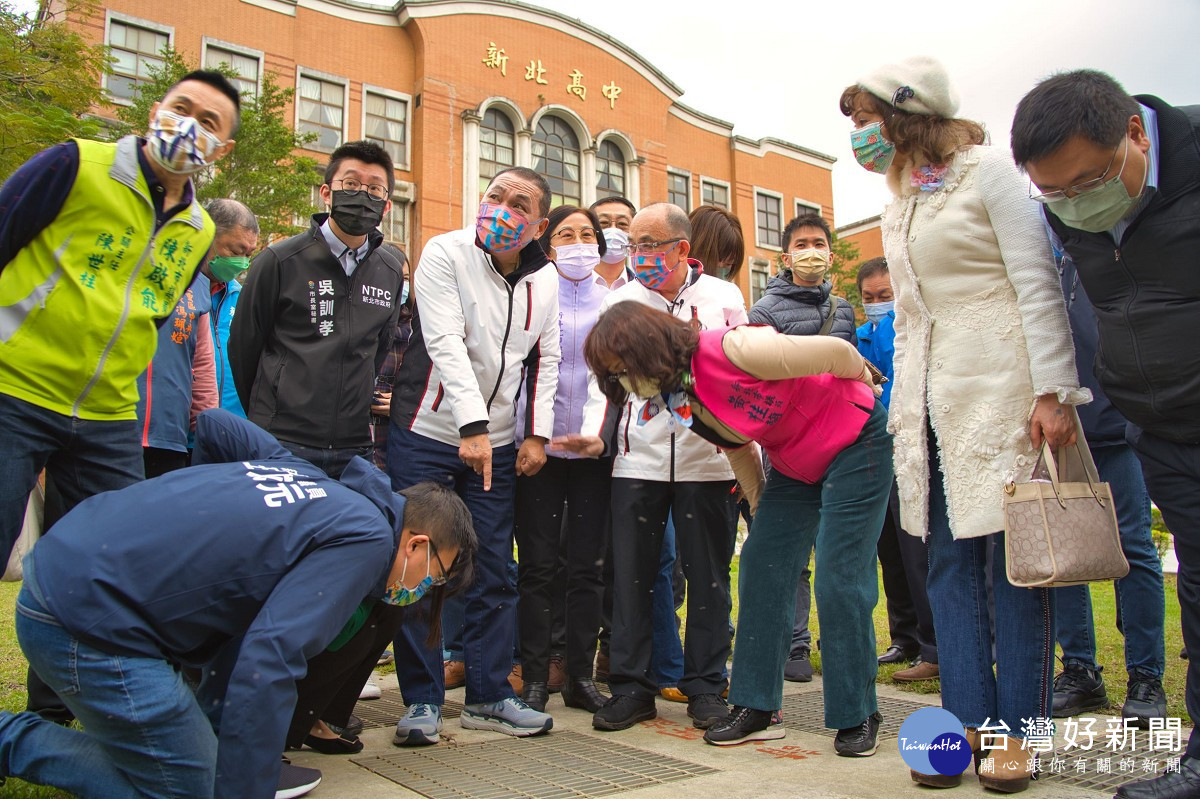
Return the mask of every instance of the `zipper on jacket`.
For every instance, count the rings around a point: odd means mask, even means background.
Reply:
[[[444,385],[439,382],[438,390],[434,401],[431,406],[431,412],[437,412],[444,397]]]
[[[1127,276],[1132,287],[1131,295],[1124,307],[1123,314],[1126,328],[1131,329],[1130,312],[1138,295],[1139,285],[1134,274],[1122,257],[1121,251],[1118,245],[1114,250],[1115,263],[1119,265]],[[1131,336],[1130,341],[1139,375],[1143,384],[1146,388],[1151,409],[1155,408],[1156,403],[1152,386],[1145,372],[1143,360],[1141,355],[1137,336]]]
[[[491,407],[501,385],[506,364],[506,357],[507,343],[510,338],[513,307],[514,303],[514,289],[503,276],[498,273],[493,264],[493,270],[497,272],[506,289],[508,297],[508,307],[505,332],[502,338],[500,349],[500,359],[499,368],[495,384],[486,404],[486,408],[490,416]]]
[[[626,423],[624,431],[624,454],[627,455],[630,453],[629,428],[633,412],[632,407],[632,401],[629,401],[626,416]]]
[[[219,332],[224,295],[216,306],[212,306],[210,292],[210,329],[212,333],[214,348],[214,356],[218,389],[218,409],[222,406],[224,395],[224,388],[223,384],[225,367],[224,362],[224,354]]]
[[[530,329],[532,313],[533,293],[531,281],[526,281],[525,285],[527,289],[527,310],[524,330],[528,332]]]

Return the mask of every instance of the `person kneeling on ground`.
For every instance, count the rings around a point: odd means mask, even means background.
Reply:
[[[449,490],[425,483],[395,495],[385,475],[358,457],[351,460],[339,481],[283,449],[271,435],[225,411],[215,410],[199,415],[193,467],[93,497],[63,518],[26,559],[15,624],[18,639],[34,670],[62,696],[85,730],[67,729],[31,713],[0,713],[0,775],[58,787],[78,797],[170,794],[175,797],[267,797],[301,770],[319,781],[319,772],[281,764],[280,757],[305,663],[328,646],[366,596],[399,605],[425,582],[450,576],[427,559],[435,541],[450,572],[469,566],[475,538],[462,502]],[[202,668],[204,678],[195,696],[182,678],[181,667]]]
[[[610,402],[620,405],[633,395],[643,398],[639,419],[666,413],[725,451],[752,508],[754,521],[740,558],[739,645],[734,649],[729,715],[709,727],[703,738],[711,744],[724,745],[783,737],[782,725],[774,722],[771,709],[781,707],[783,671],[790,644],[794,605],[778,598],[792,595],[806,553],[815,546],[821,568],[815,573],[818,613],[823,633],[825,724],[838,730],[834,749],[843,757],[874,754],[880,720],[875,693],[876,661],[872,612],[878,599],[875,552],[893,477],[885,411],[876,396],[884,377],[847,342],[827,336],[788,336],[758,325],[696,331],[686,322],[637,303],[619,303],[604,311],[585,343],[585,357]],[[576,435],[553,438],[551,447],[594,456],[605,451],[600,437]],[[761,463],[750,443],[757,440],[769,457],[773,469],[763,491]]]

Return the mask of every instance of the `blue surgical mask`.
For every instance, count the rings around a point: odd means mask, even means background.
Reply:
[[[894,310],[894,301],[874,303],[863,303],[864,312],[868,320],[873,324],[878,325],[888,314]]]
[[[426,540],[427,548],[426,560],[427,572],[423,580],[413,588],[407,588],[404,584],[404,580],[408,562],[407,557],[400,578],[385,589],[383,601],[388,604],[398,606],[406,606],[418,602],[432,586],[433,582],[430,567],[430,561],[432,554],[429,542]]]
[[[403,284],[401,293],[401,297],[400,302],[402,305],[407,303],[409,295],[409,281],[406,279]]]

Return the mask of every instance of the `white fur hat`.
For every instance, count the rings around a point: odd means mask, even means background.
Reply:
[[[943,65],[932,57],[916,56],[894,64],[883,65],[858,80],[857,85],[876,97],[905,112],[953,118],[959,108],[959,98]]]

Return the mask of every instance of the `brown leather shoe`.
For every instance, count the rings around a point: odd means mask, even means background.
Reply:
[[[992,760],[990,771],[985,772],[981,770],[979,774],[979,782],[985,788],[1007,793],[1016,793],[1027,789],[1033,773],[1030,754],[1021,748],[1022,742],[1018,739],[1007,736],[998,736],[999,740],[1005,741],[1006,746],[999,745],[988,750],[984,755]]]
[[[955,787],[961,784],[961,775],[943,775],[939,774],[927,775],[910,769],[910,776],[913,781],[919,784],[935,788],[946,788]],[[975,728],[965,728],[967,744],[972,747],[975,771],[978,775],[980,769],[980,764],[986,753],[981,750],[981,736]]]
[[[517,696],[521,696],[524,686],[524,681],[522,675],[522,668],[520,664],[514,664],[512,669],[507,679]]]
[[[566,682],[567,678],[564,658],[560,655],[552,655],[549,661],[549,666],[548,689],[550,694],[561,692]]]
[[[906,683],[939,679],[940,672],[938,664],[928,662],[918,658],[911,667],[895,672],[892,676],[893,682]]]
[[[465,684],[465,662],[450,660],[444,662],[444,688],[448,690],[460,687]]]
[[[595,680],[601,682],[607,683],[610,675],[610,658],[609,654],[603,651],[598,651],[595,662]]]

